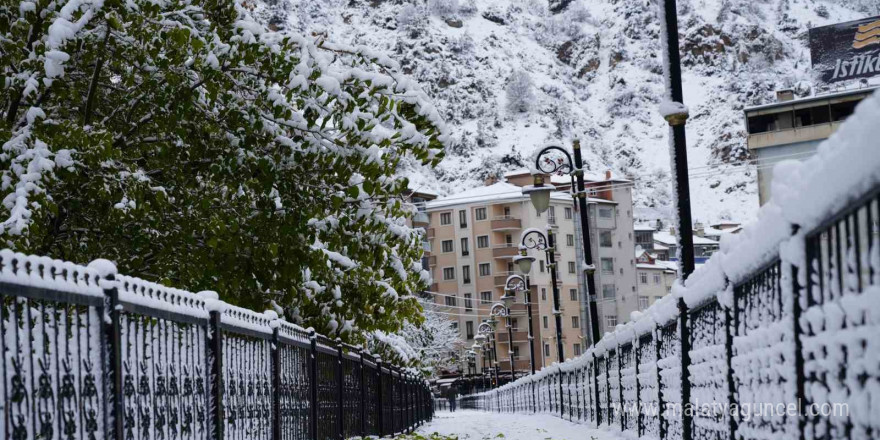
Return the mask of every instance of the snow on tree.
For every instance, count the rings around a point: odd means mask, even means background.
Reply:
[[[428,0],[428,8],[431,13],[441,17],[455,17],[459,11],[459,0]]]
[[[283,307],[289,319],[356,342],[365,331],[398,331],[406,319],[418,323],[420,306],[412,293],[423,289],[428,278],[419,265],[422,253],[419,233],[405,225],[412,213],[402,201],[408,182],[396,175],[400,166],[438,164],[447,138],[442,121],[424,93],[390,59],[366,49],[330,44],[320,35],[315,39],[273,31],[254,17],[263,10],[249,2],[169,1],[6,0],[0,12],[0,57],[5,85],[0,92],[3,115],[0,125],[2,192],[0,237],[10,249],[81,262],[103,257],[115,261],[122,272],[191,290],[217,290],[223,299],[255,310],[275,302]]]
[[[379,355],[384,361],[398,361],[419,369],[429,377],[441,370],[447,370],[456,366],[458,361],[457,354],[464,345],[464,341],[460,337],[460,333],[448,316],[440,312],[439,307],[429,300],[420,301],[423,308],[424,320],[420,323],[407,322],[400,331],[393,333],[381,331],[376,331],[371,334],[368,343],[370,351]]]
[[[505,90],[507,98],[507,105],[510,110],[516,112],[526,112],[530,110],[535,98],[533,90],[533,86],[531,78],[527,72],[522,70],[517,70],[512,73]]]

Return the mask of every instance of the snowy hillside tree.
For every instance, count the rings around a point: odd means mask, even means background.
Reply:
[[[441,119],[420,90],[388,58],[360,49],[273,31],[255,20],[252,2],[178,1],[3,0],[0,16],[0,61],[5,85],[0,91],[3,115],[0,127],[2,190],[0,237],[12,249],[81,263],[103,257],[115,261],[122,272],[194,291],[216,289],[224,300],[259,310],[273,302],[282,306],[288,318],[355,342],[372,330],[398,331],[405,320],[418,323],[420,306],[411,293],[424,289],[428,275],[420,269],[421,243],[417,232],[404,224],[411,213],[401,199],[409,184],[396,173],[403,164],[434,165],[441,159],[446,138]]]
[[[510,110],[516,112],[526,112],[530,110],[535,98],[533,91],[533,87],[531,78],[527,72],[522,70],[518,70],[513,72],[509,81],[506,87],[507,105]]]
[[[370,337],[368,344],[370,351],[379,355],[384,361],[397,361],[421,370],[428,376],[433,376],[440,370],[455,368],[458,361],[457,354],[464,345],[464,341],[460,337],[460,333],[448,316],[442,313],[437,305],[431,301],[421,301],[424,319],[421,323],[407,322],[399,332],[391,333],[376,331]]]

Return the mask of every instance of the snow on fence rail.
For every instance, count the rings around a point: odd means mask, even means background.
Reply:
[[[113,263],[100,259],[86,267],[42,257],[29,256],[5,250],[0,252],[0,351],[2,358],[0,438],[16,440],[39,439],[339,439],[357,436],[393,434],[411,430],[432,417],[432,398],[426,382],[355,348],[279,319],[275,312],[258,313],[221,302],[214,292],[193,293],[118,274]]]
[[[854,115],[808,161],[782,163],[775,168],[772,200],[760,210],[758,221],[725,241],[708,263],[632,322],[619,326],[581,356],[549,367],[492,391],[463,397],[460,406],[499,411],[544,412],[645,438],[666,440],[719,439],[867,439],[880,437],[880,178],[880,123],[880,95],[862,101]]]

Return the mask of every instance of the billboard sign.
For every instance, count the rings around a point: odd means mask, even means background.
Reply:
[[[880,16],[810,29],[809,35],[812,63],[814,69],[823,82],[828,83],[880,75]]]

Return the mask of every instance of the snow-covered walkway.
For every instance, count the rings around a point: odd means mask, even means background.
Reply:
[[[540,414],[520,414],[498,413],[464,410],[459,410],[454,413],[443,411],[435,414],[434,420],[418,429],[420,434],[430,434],[435,432],[445,435],[457,435],[460,440],[495,440],[499,439],[510,440],[617,440],[618,437],[608,432],[592,429],[585,426],[569,422],[556,417]]]

